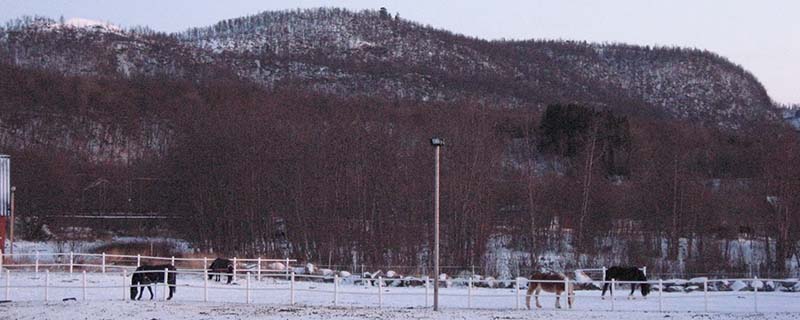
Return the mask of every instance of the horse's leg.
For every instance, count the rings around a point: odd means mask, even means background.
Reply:
[[[138,295],[136,299],[137,300],[141,300],[142,294],[143,296],[144,289],[141,283],[138,283],[137,285]]]
[[[537,308],[542,308],[539,301],[539,295],[542,289],[541,284],[537,286],[535,290],[535,300]]]
[[[572,301],[575,300],[575,291],[572,290],[572,285],[571,283],[568,287],[567,285],[567,305],[568,305],[571,310],[572,308]]]
[[[604,300],[606,292],[609,287],[609,283],[605,282],[604,282],[602,290],[601,299]]]
[[[151,296],[150,300],[153,300],[154,297],[152,289],[151,284],[149,284],[148,283],[147,288]]]
[[[635,283],[632,284],[631,285],[631,291],[628,297],[628,299],[635,299],[634,294],[637,284]]]
[[[555,306],[557,309],[561,309],[560,300],[561,292],[557,289],[555,289],[554,292],[556,296],[556,301]]]
[[[530,282],[527,290],[526,293],[526,305],[528,310],[532,309],[531,308],[530,302],[532,293],[533,293],[534,289],[534,284]]]
[[[230,273],[228,276],[227,274],[227,284],[230,284],[232,281],[233,277]]]

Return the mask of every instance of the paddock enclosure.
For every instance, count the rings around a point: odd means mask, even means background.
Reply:
[[[177,271],[164,270],[165,273],[175,273],[177,278],[176,293],[171,301],[281,305],[329,306],[347,306],[371,308],[425,308],[432,304],[432,278],[392,278],[307,274],[292,273],[291,259],[237,259],[236,279],[229,285],[208,280],[209,270],[202,268],[180,268],[181,262],[188,266],[198,266],[197,258],[175,259]],[[600,278],[590,284],[568,279],[576,288],[574,310],[616,311],[761,313],[778,312],[800,312],[800,282],[796,279],[710,279],[702,278],[687,292],[669,292],[670,284],[687,280],[663,279],[640,282],[611,280],[610,285],[616,288],[611,296],[601,299],[599,290],[585,288],[604,284]],[[70,298],[89,301],[129,301],[131,273],[139,261],[173,261],[172,257],[88,255],[71,253],[58,255],[72,258],[43,264],[41,259],[32,263],[16,263],[17,255],[4,254],[4,262],[0,269],[0,296],[13,302],[32,301],[59,301]],[[524,310],[525,291],[530,283],[563,281],[534,281],[523,278],[504,280],[506,288],[488,288],[487,280],[468,279],[449,279],[440,290],[440,306],[446,308],[469,309]],[[654,289],[646,299],[637,294],[631,300],[621,286],[648,283]],[[553,309],[554,294],[543,292],[540,297],[544,310]],[[155,288],[155,300],[164,300],[166,296],[165,284],[157,284]],[[263,267],[276,262],[286,263],[280,271]],[[118,258],[131,265],[110,264],[108,258]],[[739,286],[737,290],[721,289]],[[201,263],[214,259],[198,259]],[[75,257],[90,257],[86,261]]]

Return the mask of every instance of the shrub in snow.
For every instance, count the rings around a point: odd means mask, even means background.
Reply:
[[[527,289],[528,285],[528,279],[523,277],[517,277],[516,280],[518,284],[519,282],[519,288],[522,289]]]
[[[708,282],[708,278],[706,277],[695,277],[697,278],[692,278],[688,280],[688,283],[691,285],[701,286],[702,287],[707,280]]]
[[[309,274],[314,274],[315,272],[315,266],[311,263],[307,263],[305,267],[305,272]]]
[[[333,277],[335,273],[332,269],[322,268],[318,270],[320,275],[328,277]]]
[[[388,272],[387,270],[385,277],[383,278],[388,279],[386,282],[387,285],[393,287],[398,287],[402,284],[401,277],[403,277],[395,272],[396,271],[389,270]]]
[[[286,266],[282,263],[278,262],[274,262],[267,265],[267,269],[270,270],[280,271],[284,271],[286,270]]]
[[[403,286],[408,287],[416,287],[423,286],[426,284],[425,283],[424,279],[420,278],[410,277],[412,276],[407,276],[403,278]]]
[[[671,286],[667,286],[664,290],[664,292],[684,292],[684,287],[679,285],[669,285]]]
[[[486,277],[484,281],[481,282],[482,285],[483,283],[483,287],[491,288],[495,288],[498,287],[498,283],[494,277],[489,276],[487,277]]]
[[[346,285],[354,285],[360,283],[361,279],[359,276],[355,276],[346,271],[342,271],[340,272],[341,284]]]
[[[755,280],[751,282],[751,287],[760,291],[762,291],[764,288],[764,284],[762,281],[758,280]]]
[[[683,279],[670,279],[668,280],[664,280],[664,283],[670,285],[672,285],[683,286],[687,284],[687,280]]]
[[[306,271],[305,267],[292,267],[290,271],[296,274],[306,274]]]
[[[743,281],[737,280],[732,283],[729,288],[733,291],[740,291],[748,287]]]
[[[685,288],[685,292],[690,292],[702,290],[701,286],[694,285],[690,285]]]

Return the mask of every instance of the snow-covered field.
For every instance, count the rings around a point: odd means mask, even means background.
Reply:
[[[53,272],[49,274],[48,290],[45,294],[45,273],[12,272],[8,282],[12,287],[5,296],[6,275],[0,278],[0,296],[12,302],[0,304],[0,319],[229,319],[252,318],[275,319],[299,318],[308,319],[346,318],[423,319],[431,318],[450,319],[545,318],[555,316],[564,319],[651,319],[659,318],[686,319],[699,317],[715,319],[747,318],[788,319],[800,318],[800,293],[776,292],[708,292],[708,309],[711,313],[705,315],[705,301],[703,292],[681,293],[663,293],[661,300],[657,291],[646,299],[628,300],[619,295],[613,302],[609,299],[601,300],[598,291],[578,291],[574,308],[570,310],[554,310],[554,295],[545,293],[541,298],[543,310],[524,310],[524,292],[511,289],[473,288],[471,299],[467,297],[467,287],[442,288],[440,302],[443,312],[433,313],[426,305],[424,288],[405,288],[383,287],[379,296],[379,287],[352,285],[338,285],[338,296],[334,298],[334,285],[330,283],[299,281],[294,282],[295,305],[291,305],[291,282],[279,278],[250,279],[249,292],[251,303],[247,304],[248,288],[246,278],[241,278],[231,285],[209,281],[208,302],[204,302],[204,282],[201,274],[180,274],[177,281],[178,287],[173,300],[164,302],[162,287],[156,289],[156,301],[128,301],[130,277],[124,279],[121,273],[87,273],[86,281],[85,302],[82,273]],[[66,298],[74,298],[78,301],[61,301]],[[659,313],[659,299],[664,312]],[[150,294],[144,293],[144,299],[148,299]],[[427,306],[433,300],[429,296]],[[521,309],[517,310],[517,298]]]

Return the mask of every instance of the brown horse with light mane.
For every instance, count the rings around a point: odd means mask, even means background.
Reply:
[[[531,277],[526,295],[526,305],[528,309],[531,309],[530,301],[532,293],[535,296],[536,308],[542,308],[539,302],[539,293],[542,291],[556,293],[556,298],[555,307],[559,309],[561,308],[560,301],[561,292],[567,292],[568,307],[571,309],[575,298],[573,287],[573,285],[563,273],[534,273]],[[565,282],[567,282],[566,289],[565,288]]]

